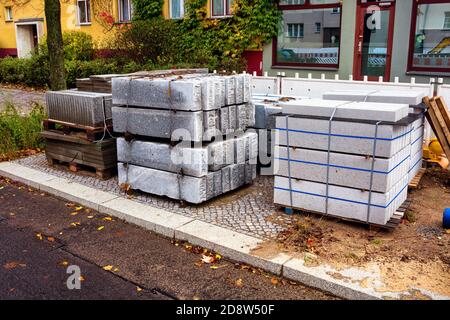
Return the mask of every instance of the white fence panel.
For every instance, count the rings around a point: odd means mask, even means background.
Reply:
[[[407,91],[411,90],[423,93],[428,96],[433,96],[434,86],[433,84],[416,84],[414,79],[412,79],[411,83],[391,82],[378,82],[360,81],[348,80],[326,79],[323,75],[321,79],[303,78],[283,78],[281,84],[281,95],[303,96],[313,98],[321,99],[324,92],[336,90],[364,90],[377,91],[381,90],[388,91]]]
[[[263,95],[271,94],[269,95],[275,94],[279,94],[279,78],[275,77],[253,77],[253,82],[252,80],[253,88],[253,94],[265,94]]]
[[[443,97],[447,105],[448,108],[450,104],[450,85],[448,84],[444,84],[446,85],[438,85],[437,91],[437,95]]]

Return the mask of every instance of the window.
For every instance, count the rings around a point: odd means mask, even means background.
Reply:
[[[5,20],[8,21],[13,21],[13,16],[12,7],[8,6],[6,7],[5,8]]]
[[[450,29],[450,12],[445,12],[444,25],[443,29]]]
[[[170,18],[175,19],[183,18],[184,16],[185,9],[184,6],[184,0],[170,0]]]
[[[212,5],[211,12],[211,16],[215,17],[219,17],[228,16],[232,14],[232,7],[234,3],[234,0],[211,0],[211,7]]]
[[[294,38],[303,38],[304,34],[304,24],[288,24],[287,23],[288,31],[287,37]]]
[[[127,22],[131,21],[133,9],[132,4],[132,0],[119,0],[119,22]]]
[[[315,31],[316,33],[320,33],[321,31],[321,23],[316,23],[315,26]]]
[[[90,24],[91,22],[90,9],[90,0],[77,0],[78,14],[78,21],[80,25],[86,24]]]
[[[418,0],[413,6],[410,50],[408,68],[409,71],[441,72],[450,72],[450,1],[434,0]]]
[[[273,41],[273,66],[314,67],[337,68],[339,64],[341,21],[341,5],[339,0],[283,0],[279,2],[282,13],[282,22],[280,27],[279,34]]]

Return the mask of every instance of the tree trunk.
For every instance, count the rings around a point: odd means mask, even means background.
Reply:
[[[45,11],[47,30],[47,44],[49,56],[50,76],[50,90],[61,90],[66,89],[63,42],[61,27],[61,11],[60,0],[45,0]]]

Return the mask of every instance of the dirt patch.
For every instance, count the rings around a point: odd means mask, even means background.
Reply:
[[[444,295],[450,296],[450,233],[442,228],[442,213],[445,208],[450,206],[450,173],[437,169],[430,169],[423,178],[420,189],[409,192],[412,203],[407,215],[408,220],[404,219],[398,228],[392,231],[371,228],[354,223],[345,222],[337,219],[322,218],[315,215],[297,215],[288,221],[281,218],[283,214],[280,210],[270,218],[273,222],[282,224],[287,227],[287,231],[280,233],[276,241],[266,243],[260,247],[274,248],[274,243],[285,252],[289,252],[299,256],[304,252],[308,252],[317,256],[317,261],[322,264],[328,264],[339,270],[347,269],[351,267],[369,269],[378,268],[385,286],[379,290],[398,292],[412,290],[415,286]]]

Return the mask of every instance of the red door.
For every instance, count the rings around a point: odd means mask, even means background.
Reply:
[[[263,71],[262,68],[263,55],[263,51],[244,51],[243,53],[243,57],[247,62],[247,72],[251,74],[252,75],[255,71],[258,76],[262,76]]]
[[[389,81],[390,77],[392,48],[395,12],[395,2],[362,2],[359,0],[357,10],[355,49],[354,60],[354,78],[361,81],[366,75],[370,81],[378,81],[379,77],[383,77],[384,81]]]

